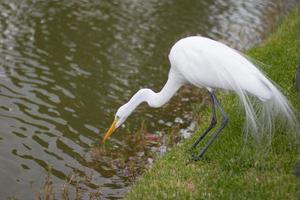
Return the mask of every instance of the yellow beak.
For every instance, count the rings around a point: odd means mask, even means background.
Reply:
[[[112,134],[116,129],[116,124],[118,120],[119,119],[115,118],[111,126],[107,132],[106,132],[102,141],[102,143],[106,141],[104,140],[107,140]]]

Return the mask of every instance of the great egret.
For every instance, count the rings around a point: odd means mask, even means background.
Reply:
[[[210,94],[212,114],[211,122],[207,130],[193,143],[192,148],[195,148],[198,144],[217,123],[215,105],[222,115],[222,122],[220,127],[219,127],[194,159],[199,160],[227,123],[228,118],[215,94],[215,89],[224,89],[233,91],[239,96],[245,110],[247,127],[256,136],[267,132],[272,133],[272,121],[275,116],[282,116],[291,124],[296,123],[296,119],[290,106],[288,101],[276,87],[253,64],[237,51],[221,43],[208,38],[197,36],[190,36],[182,39],[175,43],[171,49],[169,55],[169,59],[171,66],[166,84],[164,86],[160,92],[156,93],[149,89],[141,89],[125,104],[120,107],[115,114],[115,118],[111,126],[103,138],[103,142],[120,126],[141,102],[147,102],[149,106],[157,108],[167,103],[180,87],[188,83],[198,87],[204,87],[208,90]],[[250,101],[249,94],[258,98],[262,105],[259,116],[256,112],[253,106],[253,101]]]

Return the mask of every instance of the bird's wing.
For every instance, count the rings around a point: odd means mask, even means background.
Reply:
[[[191,83],[195,85],[200,86],[233,90],[245,90],[255,95],[264,98],[269,91],[269,88],[264,84],[265,78],[258,69],[239,52],[221,43],[208,39],[200,39],[196,40],[186,41],[176,46],[170,54],[170,60],[172,65]]]

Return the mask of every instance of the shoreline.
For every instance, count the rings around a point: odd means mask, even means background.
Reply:
[[[183,141],[182,145],[174,147],[161,158],[158,158],[150,170],[146,171],[139,180],[134,183],[132,188],[124,199],[187,199],[191,198],[210,199],[266,199],[271,197],[273,199],[296,199],[298,194],[299,182],[293,174],[293,168],[299,160],[299,149],[297,141],[283,130],[278,130],[273,139],[272,145],[268,152],[263,154],[251,144],[245,144],[242,132],[242,128],[243,120],[237,118],[240,110],[236,109],[238,102],[234,95],[227,94],[220,97],[224,102],[224,106],[230,116],[230,120],[227,128],[214,143],[208,151],[203,159],[189,165],[185,165],[186,161],[189,155],[186,151],[191,144],[204,128],[210,117],[209,112],[209,108],[205,108],[201,121],[200,129],[190,138]],[[280,23],[276,29],[265,41],[247,51],[247,55],[267,65],[261,67],[273,81],[277,83],[295,106],[299,108],[299,102],[293,80],[296,69],[299,62],[299,31],[300,27],[299,16],[300,5],[293,9]]]

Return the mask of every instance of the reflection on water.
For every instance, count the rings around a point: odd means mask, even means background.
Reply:
[[[167,58],[168,51],[174,42],[184,36],[199,34],[223,41],[242,50],[260,41],[267,28],[276,22],[276,17],[295,4],[296,0],[255,0],[240,1],[230,0],[203,1],[165,0],[136,1],[131,0],[95,1],[41,1],[29,0],[19,1],[3,0],[0,4],[0,139],[0,199],[15,196],[25,200],[34,198],[51,166],[52,181],[60,185],[71,173],[78,172],[82,175],[93,174],[90,181],[85,187],[90,190],[101,186],[102,198],[122,198],[129,187],[128,178],[118,172],[114,166],[105,156],[95,159],[91,158],[90,151],[110,123],[117,108],[128,100],[135,91],[142,87],[148,87],[158,91],[166,81],[169,65]],[[136,156],[136,150],[128,137],[128,130],[138,130],[143,120],[147,125],[147,130],[153,132],[166,129],[169,125],[174,125],[176,116],[183,120],[181,127],[187,127],[191,122],[190,116],[191,104],[202,98],[187,94],[183,97],[178,96],[168,105],[160,109],[152,109],[142,105],[128,120],[127,127],[120,130],[111,140],[111,145],[108,149],[118,151],[118,158]]]

